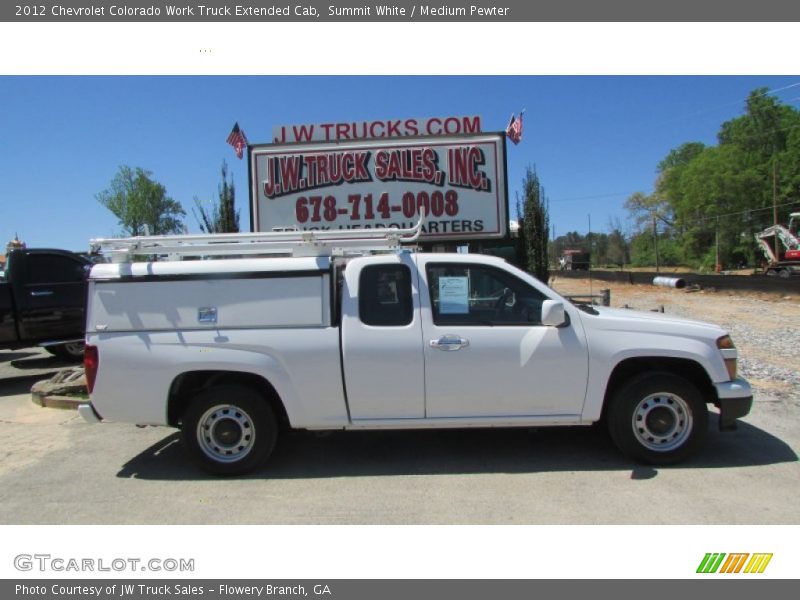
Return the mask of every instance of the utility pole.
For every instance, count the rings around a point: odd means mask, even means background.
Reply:
[[[716,225],[715,240],[716,248],[715,271],[720,273],[722,269],[720,261],[720,251],[719,228],[719,216],[717,216],[716,221]]]
[[[592,266],[591,264],[592,258],[592,237],[591,220],[591,216],[592,215],[588,214],[588,228],[589,230],[587,235],[589,246],[589,260],[588,271],[589,275],[590,297],[591,297],[593,293],[592,274],[591,270]]]
[[[774,226],[778,225],[777,191],[778,184],[777,173],[777,161],[775,158],[775,153],[773,153],[773,216]],[[775,228],[774,241],[774,251],[776,260],[780,258],[779,251],[779,241],[777,231]]]
[[[659,257],[658,246],[657,225],[656,216],[653,212],[653,236],[654,240],[655,262],[656,272],[659,273]]]

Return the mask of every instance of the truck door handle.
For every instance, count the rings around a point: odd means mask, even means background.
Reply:
[[[35,297],[52,296],[54,292],[50,290],[40,290],[36,291],[31,291],[31,296]]]
[[[437,349],[445,351],[454,351],[469,346],[469,341],[457,335],[444,335],[438,339],[430,340],[430,346]]]

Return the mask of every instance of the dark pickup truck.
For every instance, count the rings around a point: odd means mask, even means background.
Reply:
[[[15,249],[8,254],[5,270],[0,278],[0,349],[12,349],[40,345],[52,354],[70,360],[81,360],[83,354],[87,284],[86,278],[92,262],[81,256],[64,250],[42,249]]]

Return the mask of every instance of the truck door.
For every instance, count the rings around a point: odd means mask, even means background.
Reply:
[[[347,265],[341,287],[342,323],[342,353],[346,389],[351,420],[423,418],[425,413],[424,398],[424,370],[418,278],[414,255],[403,254],[357,259]]]
[[[4,274],[0,278],[0,344],[11,344],[17,341],[16,323],[15,316],[14,305],[11,293],[11,287],[5,280]]]
[[[427,417],[505,417],[579,415],[583,406],[588,378],[588,354],[580,321],[558,328],[541,325],[541,307],[546,295],[508,271],[495,266],[454,262],[428,262],[425,269],[426,285],[423,291],[426,399]]]
[[[87,288],[86,277],[86,263],[67,255],[32,251],[25,257],[24,273],[16,272],[25,279],[21,285],[14,283],[16,288],[20,335],[23,340],[44,341],[55,339],[82,338],[85,330],[85,308]]]

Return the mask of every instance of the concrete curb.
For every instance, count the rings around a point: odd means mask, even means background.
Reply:
[[[50,379],[36,382],[31,388],[32,402],[42,407],[77,410],[79,405],[89,403],[83,368],[79,367],[74,367],[62,370]]]
[[[82,404],[86,404],[90,401],[88,399],[71,397],[69,396],[47,395],[38,394],[32,392],[32,402],[44,408],[53,408],[77,410],[78,406]]]

